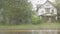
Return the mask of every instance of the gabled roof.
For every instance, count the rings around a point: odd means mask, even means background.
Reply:
[[[46,2],[38,6],[41,6],[39,8],[44,5],[48,2],[54,6],[56,9],[56,7],[53,3],[48,0]]]
[[[41,6],[43,6],[48,2],[53,6],[56,8],[56,7],[53,3],[48,0],[46,2],[42,4],[38,4],[37,7],[37,11],[38,11],[40,7],[41,9]]]
[[[47,3],[48,2],[54,6],[55,6],[51,1],[47,0],[44,4],[41,5],[43,5]]]

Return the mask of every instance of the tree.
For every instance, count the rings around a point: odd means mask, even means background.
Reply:
[[[31,10],[32,12],[31,8],[32,10],[31,3],[28,3],[28,0],[1,0],[3,4],[2,3],[2,7],[4,10],[2,14],[3,14],[4,23],[2,24],[6,23],[4,24],[23,24],[21,23],[25,24],[23,23],[29,23],[30,22],[31,24]]]
[[[57,10],[58,20],[59,22],[60,18],[59,15],[60,17],[60,0],[55,0]]]

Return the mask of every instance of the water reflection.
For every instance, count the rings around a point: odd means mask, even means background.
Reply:
[[[32,30],[32,34],[60,34],[60,31],[58,30]]]
[[[31,34],[31,32],[8,32],[10,33],[6,33],[9,34]]]
[[[19,31],[14,30],[16,31],[9,31],[5,32],[7,31],[3,32],[5,31],[0,31],[0,34],[60,34],[60,31],[58,30],[33,30],[27,31],[29,30],[23,31],[19,30]]]

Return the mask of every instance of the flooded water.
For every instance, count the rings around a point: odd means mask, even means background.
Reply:
[[[5,30],[7,31],[0,31],[0,34],[60,34],[60,30],[7,30],[9,31]]]
[[[56,30],[35,30],[31,33],[36,34],[58,34],[58,31]],[[59,31],[59,33],[60,33],[60,32]]]

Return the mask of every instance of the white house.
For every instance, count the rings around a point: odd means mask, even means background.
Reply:
[[[48,0],[43,4],[42,5],[38,5],[38,13],[37,11],[38,15],[38,17],[39,15],[41,19],[42,16],[49,17],[49,21],[51,17],[55,18],[57,21],[57,10],[54,4]]]

